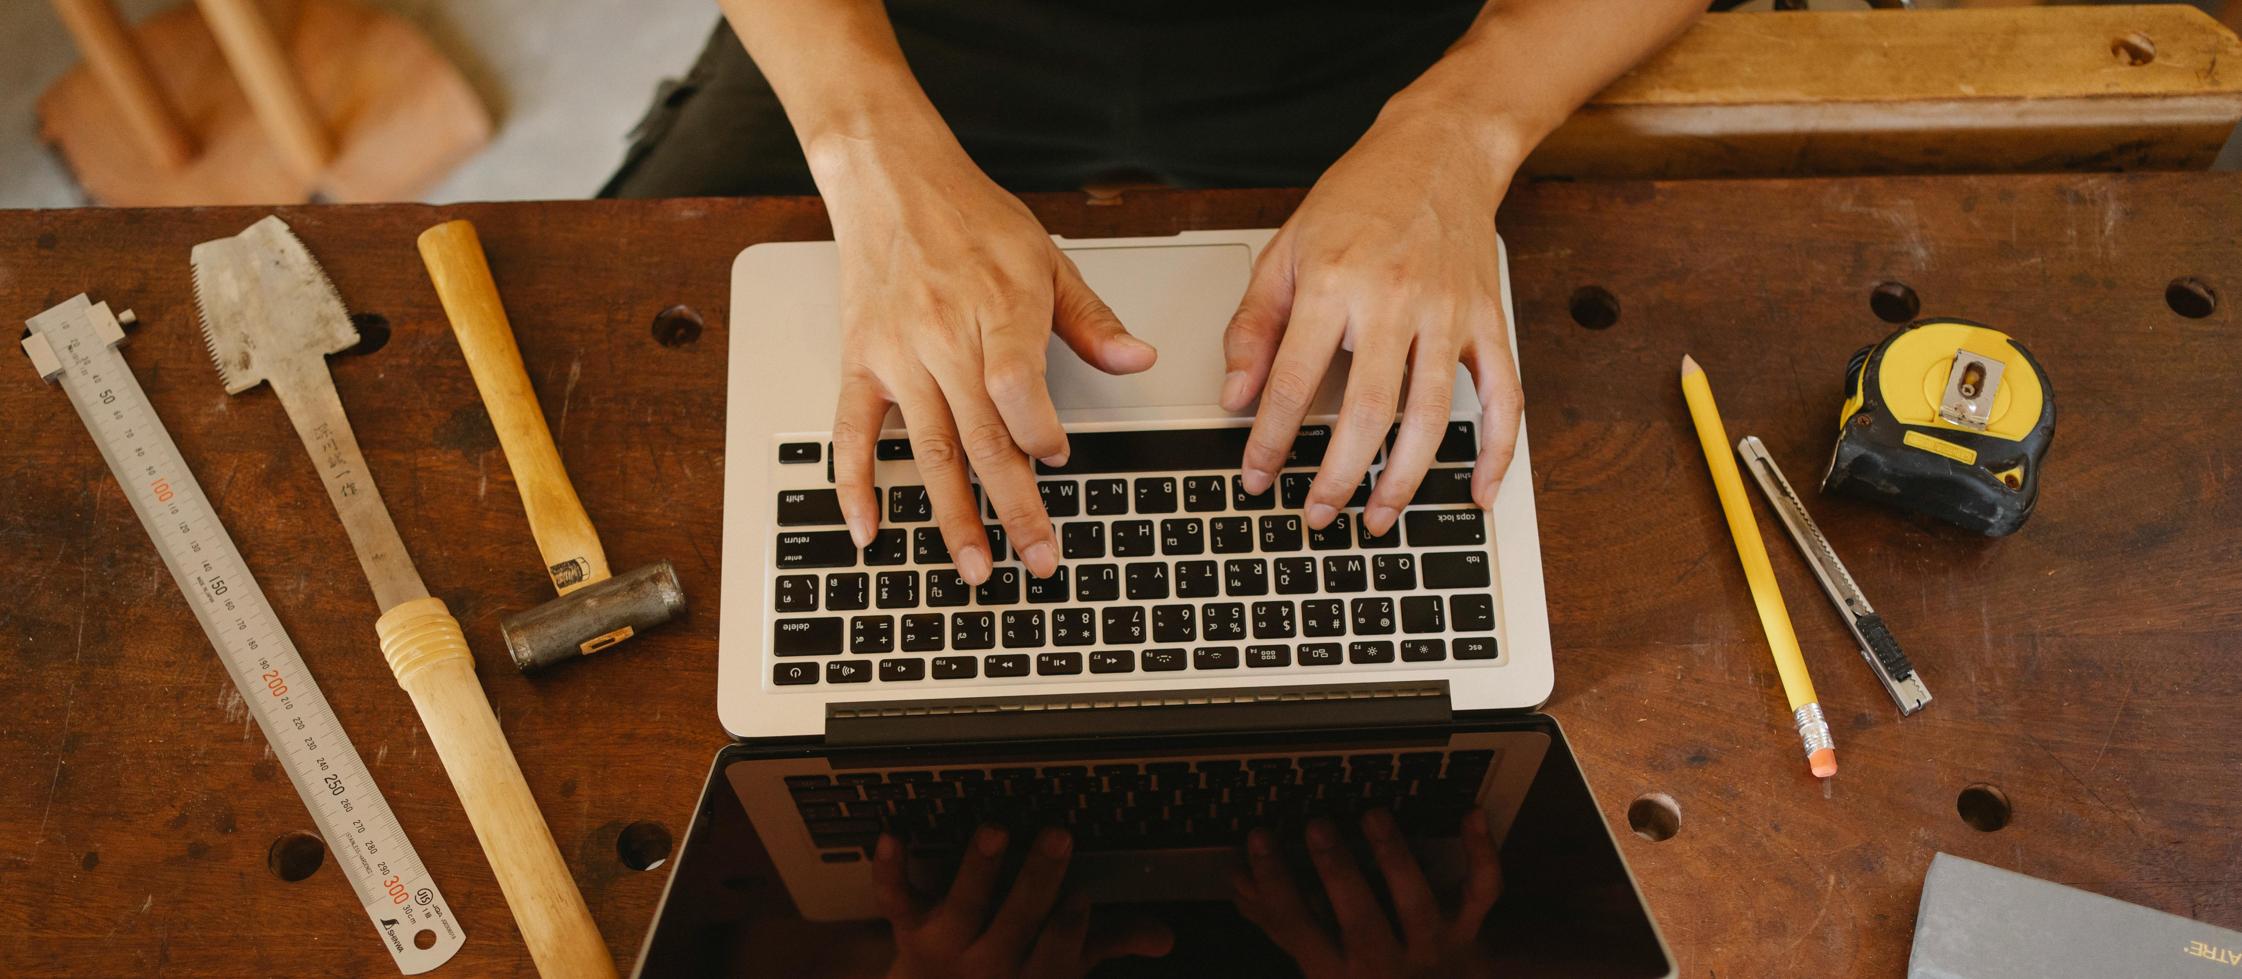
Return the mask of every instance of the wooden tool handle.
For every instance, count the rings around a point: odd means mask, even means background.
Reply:
[[[254,0],[197,0],[198,7],[268,138],[276,145],[285,164],[303,180],[318,178],[334,155],[333,143],[325,125],[281,43]]]
[[[418,238],[419,249],[502,446],[522,498],[528,521],[553,582],[562,593],[610,577],[610,570],[595,531],[565,471],[530,382],[473,224],[457,219],[425,230]]]
[[[53,0],[54,9],[84,56],[90,70],[116,103],[126,129],[162,169],[176,169],[191,160],[197,151],[195,141],[176,108],[158,85],[153,72],[138,48],[124,19],[108,0]]]
[[[383,653],[399,682],[413,700],[424,727],[449,776],[539,972],[546,979],[617,976],[612,959],[529,790],[478,680],[459,624],[439,599],[431,597],[401,603],[382,615],[375,625]]]

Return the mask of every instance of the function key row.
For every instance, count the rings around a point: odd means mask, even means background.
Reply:
[[[826,574],[779,574],[774,581],[773,606],[780,613],[863,610],[869,608],[961,607],[973,602],[986,606],[1120,601],[1124,594],[1132,601],[1276,595],[1344,594],[1377,591],[1486,589],[1492,581],[1485,551],[1445,551],[1414,555],[1404,553],[1300,557],[1086,564],[1060,567],[1051,577],[1035,578],[1014,567],[997,567],[980,587],[969,586],[954,568],[938,568],[925,571],[841,572]]]
[[[1069,433],[1069,462],[1056,468],[1038,463],[1038,471],[1047,474],[1086,474],[1231,469],[1239,464],[1251,429],[1243,427],[1196,429]],[[1467,421],[1450,422],[1434,452],[1437,463],[1471,462],[1477,458],[1477,441],[1474,423]],[[1287,469],[1320,465],[1332,437],[1329,425],[1305,425],[1296,436],[1285,464]],[[779,445],[780,463],[817,462],[821,443],[817,442],[787,442]],[[877,441],[874,458],[883,461],[912,460],[913,448],[906,438],[890,438]],[[1384,450],[1389,453],[1400,432],[1396,424],[1384,439]]]
[[[876,678],[882,682],[1044,676],[1099,675],[1247,669],[1391,664],[1397,662],[1422,662],[1492,660],[1499,654],[1494,637],[1477,636],[1446,640],[1435,638],[1318,643],[1152,648],[1139,651],[1111,650],[938,656],[928,659],[906,658],[779,662],[774,668],[773,683],[777,686],[867,683]]]

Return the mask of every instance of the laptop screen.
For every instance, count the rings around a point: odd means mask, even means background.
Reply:
[[[1071,827],[1063,887],[1043,927],[1063,931],[1067,908],[1089,905],[1084,946],[1165,951],[1097,960],[1086,974],[1098,977],[1298,975],[1333,956],[1423,957],[1429,947],[1438,961],[1399,962],[1392,975],[1661,977],[1673,966],[1561,732],[1547,716],[1534,715],[1366,731],[835,750],[814,746],[730,746],[720,752],[642,956],[638,976],[881,976],[899,952],[877,892],[882,865],[897,870],[917,912],[939,910],[988,826],[1011,826],[982,918],[1001,915],[1013,884],[1029,889],[1026,867],[1039,824]],[[1263,846],[1259,862],[1243,846],[1253,828]],[[1469,846],[1471,832],[1485,832],[1489,846]]]

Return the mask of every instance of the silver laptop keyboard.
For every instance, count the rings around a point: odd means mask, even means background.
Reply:
[[[1469,486],[1477,442],[1471,422],[1454,422],[1411,504],[1387,535],[1372,537],[1359,524],[1370,478],[1330,526],[1310,531],[1300,511],[1330,435],[1327,426],[1304,427],[1274,487],[1248,496],[1235,476],[1246,428],[1070,433],[1070,461],[1063,467],[1038,466],[1040,491],[1060,542],[1061,567],[1051,578],[1031,579],[1009,556],[1001,526],[987,526],[995,568],[985,584],[969,587],[953,566],[922,485],[879,486],[883,526],[869,547],[856,548],[845,528],[831,481],[830,446],[818,441],[781,443],[777,461],[783,467],[819,465],[826,486],[778,491],[771,599],[774,685],[921,683],[996,678],[1100,676],[1465,662],[1499,662],[1487,516],[1471,502]],[[876,451],[883,462],[910,459],[908,441],[887,438]]]

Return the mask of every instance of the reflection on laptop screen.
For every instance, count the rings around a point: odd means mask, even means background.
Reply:
[[[1041,826],[1071,830],[1064,892],[1091,903],[1090,943],[1159,934],[1168,954],[1106,959],[1090,976],[1300,975],[1298,960],[1337,953],[1404,955],[1405,946],[1438,951],[1421,975],[1670,976],[1673,967],[1559,729],[1543,715],[1438,725],[1344,732],[1136,738],[920,748],[727,747],[720,755],[642,959],[642,976],[779,975],[808,977],[884,975],[897,950],[876,894],[877,861],[892,860],[923,908],[932,909],[956,886],[984,825],[1010,830],[986,904],[990,915],[1007,900]],[[1343,933],[1323,880],[1345,873],[1377,907]],[[1256,827],[1273,846],[1257,868],[1243,845]],[[1311,825],[1326,844],[1322,869],[1307,848]],[[1455,934],[1453,942],[1422,939],[1428,922]],[[1465,837],[1475,831],[1489,841],[1475,856]],[[1388,844],[1373,847],[1364,818]]]

